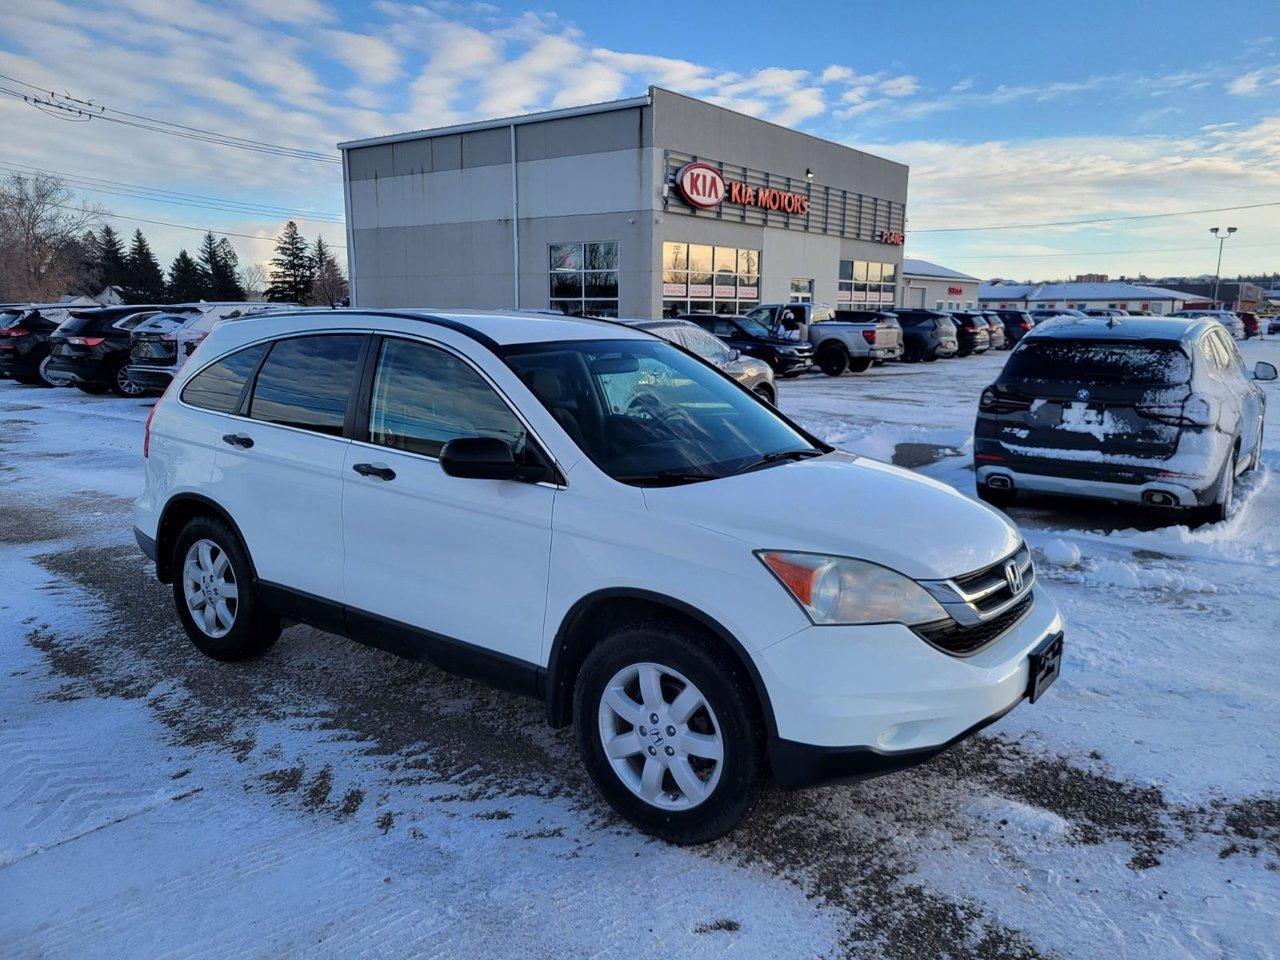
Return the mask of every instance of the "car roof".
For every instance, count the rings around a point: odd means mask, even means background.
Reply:
[[[1063,316],[1038,325],[1022,339],[1070,339],[1165,340],[1176,342],[1191,339],[1216,322],[1208,318],[1130,317],[1088,317],[1082,318]]]

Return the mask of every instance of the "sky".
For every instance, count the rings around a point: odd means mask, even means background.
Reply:
[[[141,226],[164,263],[207,228],[230,234],[244,260],[265,261],[282,222],[293,214],[303,234],[343,248],[341,171],[334,146],[339,141],[641,94],[652,83],[910,164],[906,253],[986,278],[1055,279],[1086,272],[1151,276],[1212,274],[1218,254],[1210,226],[1238,226],[1224,253],[1223,274],[1280,270],[1280,4],[1273,0],[1122,2],[876,2],[812,0],[803,7],[742,1],[731,5],[558,2],[554,8],[501,3],[289,0],[120,0],[113,3],[8,0],[0,7],[0,88],[31,94],[28,83],[131,114],[317,153],[316,159],[247,151],[98,119],[78,120],[0,94],[0,173],[41,169],[64,175],[81,201],[104,204],[124,233]],[[1174,213],[1248,205],[1254,209],[1073,226],[1023,226],[1098,218]]]

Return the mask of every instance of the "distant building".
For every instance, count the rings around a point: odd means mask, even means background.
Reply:
[[[1222,280],[1218,284],[1216,300],[1222,305],[1222,309],[1251,311],[1256,312],[1263,306],[1266,296],[1262,286],[1248,282]],[[1194,280],[1172,280],[1160,282],[1173,282],[1181,289],[1191,294],[1194,301],[1211,303],[1215,300],[1214,293],[1215,284],[1212,278],[1198,278]]]
[[[1078,274],[1074,282],[1081,283],[1105,283],[1110,280],[1109,275],[1097,273]]]
[[[967,309],[976,306],[981,281],[977,278],[924,260],[904,257],[902,265],[899,304],[905,307],[943,309]]]
[[[1196,294],[1181,290],[1132,283],[1124,281],[1022,284],[1002,282],[981,284],[979,299],[984,307],[1019,307],[1029,309],[1069,308],[1074,309],[1105,308],[1147,311],[1158,314],[1167,314],[1181,309],[1186,302],[1200,299]]]

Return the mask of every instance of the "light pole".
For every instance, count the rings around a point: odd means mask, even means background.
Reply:
[[[1224,229],[1217,227],[1211,228],[1211,233],[1219,239],[1219,252],[1215,277],[1213,300],[1214,301],[1215,309],[1218,308],[1218,299],[1223,248],[1226,239],[1237,231],[1237,227],[1231,226]]]

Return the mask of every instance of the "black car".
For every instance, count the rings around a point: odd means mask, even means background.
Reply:
[[[1004,326],[1006,346],[1011,350],[1027,333],[1034,328],[1035,322],[1028,311],[1020,309],[1001,309],[996,311]]]
[[[26,384],[52,386],[60,382],[48,375],[50,351],[49,338],[66,314],[65,308],[56,308],[44,306],[18,306],[0,310],[0,377],[10,378]]]
[[[800,374],[813,363],[813,348],[811,344],[774,336],[765,327],[753,320],[740,316],[705,314],[685,314],[678,318],[693,322],[719,338],[730,347],[745,355],[755,357],[767,363],[777,376],[790,376]]]
[[[958,346],[956,325],[949,314],[931,309],[900,308],[892,311],[903,331],[904,345],[903,362],[928,361],[952,357],[956,354]]]
[[[972,354],[985,352],[991,345],[988,323],[984,314],[978,311],[951,311],[951,316],[957,328],[957,356],[964,357]]]
[[[129,305],[70,311],[70,317],[50,336],[51,358],[46,368],[50,375],[69,380],[82,391],[93,394],[102,393],[109,389],[123,397],[138,397],[147,392],[147,387],[133,382],[128,373],[131,345],[131,330],[141,322],[157,313],[161,308],[153,305]]]

